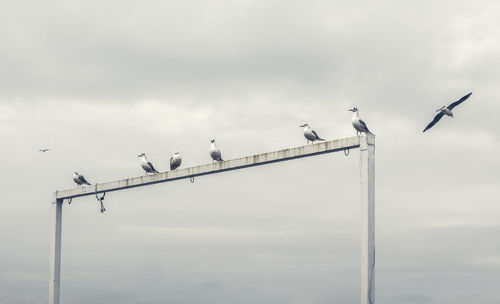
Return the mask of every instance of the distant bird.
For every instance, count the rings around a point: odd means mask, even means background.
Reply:
[[[352,124],[356,131],[361,133],[365,132],[364,133],[374,134],[371,132],[370,132],[367,126],[363,120],[359,117],[359,110],[355,107],[352,108],[348,110],[353,112],[352,120]]]
[[[443,106],[435,112],[439,112],[434,118],[432,122],[431,121],[423,131],[424,132],[431,128],[432,127],[445,115],[450,116],[453,118],[454,116],[451,110],[455,107],[462,103],[464,101],[469,98],[472,93],[473,92],[471,92],[466,95],[459,99],[459,100],[454,102],[447,106]]]
[[[211,139],[211,145],[209,149],[209,153],[211,157],[213,160],[214,161],[220,162],[224,160],[221,157],[221,153],[219,149],[216,145],[215,143],[215,139]]]
[[[182,163],[182,159],[178,151],[175,151],[173,155],[170,159],[170,170],[174,170],[178,168],[181,164]]]
[[[315,140],[325,141],[324,139],[320,138],[314,130],[313,130],[307,123],[302,125],[299,127],[303,127],[303,132],[304,136],[307,140],[307,142],[308,144],[310,140],[312,144]]]
[[[137,156],[140,157],[141,157],[141,167],[145,170],[146,174],[149,173],[159,173],[154,167],[151,162],[148,161],[145,153],[142,153]]]
[[[39,149],[36,151],[41,152],[46,152],[51,150],[48,148],[42,148],[44,149]]]
[[[79,185],[85,184],[86,185],[91,185],[84,177],[84,176],[75,171],[73,175],[73,179],[76,184]]]

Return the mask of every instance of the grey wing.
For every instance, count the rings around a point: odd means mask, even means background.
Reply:
[[[367,132],[371,133],[368,128],[364,121],[360,119],[359,122],[362,126]]]
[[[455,107],[462,103],[464,101],[469,98],[472,93],[471,91],[470,93],[464,96],[457,101],[450,104],[447,108],[450,110],[451,110]]]
[[[85,176],[79,175],[79,178],[81,182],[87,185],[92,185],[83,177]]]
[[[434,126],[443,116],[444,115],[443,112],[439,112],[434,118],[432,122],[431,121],[423,131],[424,132]]]
[[[180,166],[179,161],[174,161],[174,159],[172,156],[170,159],[170,170],[174,170]]]
[[[312,132],[314,135],[316,139],[323,140],[323,139],[319,137],[317,133],[316,133],[313,129]]]
[[[151,162],[149,162],[148,160],[147,165],[151,168],[152,172],[157,173],[159,173],[154,167]]]
[[[219,161],[223,161],[220,150],[218,152],[217,150],[216,160]]]

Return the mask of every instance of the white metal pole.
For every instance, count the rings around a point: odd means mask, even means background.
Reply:
[[[362,133],[360,140],[360,161],[361,207],[361,304],[375,304],[375,136],[371,134]]]
[[[52,205],[52,214],[51,237],[51,249],[50,262],[49,295],[49,304],[59,304],[60,294],[60,277],[61,255],[62,210],[63,199],[55,199]]]

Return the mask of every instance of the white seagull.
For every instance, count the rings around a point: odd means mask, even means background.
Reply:
[[[221,153],[219,149],[216,145],[215,143],[215,139],[211,139],[211,145],[209,149],[209,153],[214,162],[216,161],[219,162],[224,160],[221,157]]]
[[[464,101],[469,98],[472,93],[471,91],[470,93],[464,96],[457,101],[454,102],[447,106],[443,106],[435,112],[439,112],[434,118],[432,122],[431,121],[423,131],[424,132],[431,128],[432,127],[445,115],[449,116],[453,118],[453,114],[451,110],[455,107],[462,103]]]
[[[146,155],[145,153],[142,153],[137,156],[140,157],[141,157],[141,167],[146,171],[146,175],[149,173],[160,173],[153,167],[152,163],[147,160]]]
[[[76,184],[80,186],[80,185],[84,184],[87,185],[91,185],[84,177],[84,176],[75,171],[73,175],[73,179]]]
[[[352,108],[348,110],[353,112],[352,120],[352,124],[356,131],[362,133],[362,132],[372,134],[374,133],[370,132],[367,126],[363,120],[359,117],[359,110],[355,107]]]
[[[170,169],[173,170],[177,169],[181,164],[182,163],[182,159],[178,151],[175,151],[173,155],[170,159]]]
[[[325,141],[324,139],[320,138],[314,130],[313,130],[307,123],[302,125],[299,127],[303,127],[303,132],[304,136],[307,140],[307,143],[308,145],[310,140],[312,143],[316,140]]]

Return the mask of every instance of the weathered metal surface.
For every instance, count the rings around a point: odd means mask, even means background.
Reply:
[[[361,197],[361,304],[375,304],[375,136],[371,134],[367,134],[367,136],[361,136],[360,147],[360,175]]]
[[[159,183],[218,173],[255,166],[290,160],[298,158],[308,157],[320,154],[336,152],[341,150],[355,148],[359,147],[360,141],[360,136],[346,138],[323,142],[312,145],[303,146],[245,157],[225,161],[217,163],[201,165],[197,166],[154,174],[98,184],[67,190],[57,191],[54,196],[58,199],[64,199],[90,195],[97,193],[107,192],[120,190],[128,188],[144,186]]]
[[[63,199],[56,199],[52,204],[52,215],[51,238],[51,251],[49,267],[49,304],[59,304],[60,290],[60,276],[61,254],[62,213],[62,209]]]

